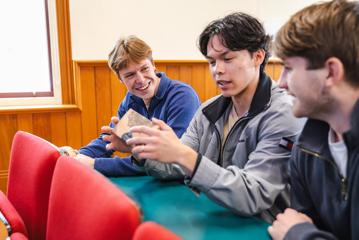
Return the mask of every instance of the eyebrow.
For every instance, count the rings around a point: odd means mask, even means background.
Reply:
[[[223,57],[227,54],[231,52],[228,50],[220,54],[220,57]],[[209,60],[213,60],[214,58],[210,56],[206,55],[205,58]]]
[[[122,75],[127,76],[128,76],[135,73],[137,70],[136,68],[136,70],[127,72]],[[145,63],[139,67],[139,70],[141,70],[145,67],[149,67],[149,64],[147,63]]]

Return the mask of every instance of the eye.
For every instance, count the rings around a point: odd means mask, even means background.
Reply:
[[[229,62],[234,58],[229,57],[225,58],[224,59],[225,62]]]
[[[216,65],[216,61],[212,60],[208,60],[209,65],[213,67],[214,66]]]
[[[150,67],[148,66],[144,66],[141,70],[141,72],[148,72],[150,69]]]
[[[134,73],[130,73],[130,74],[125,75],[124,78],[129,80],[133,78],[135,75]]]
[[[289,72],[293,69],[291,67],[284,65],[283,68],[285,72]]]

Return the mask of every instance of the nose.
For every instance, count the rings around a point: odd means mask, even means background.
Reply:
[[[223,74],[224,72],[224,64],[220,61],[216,61],[216,62],[213,68],[213,73],[217,75]]]
[[[288,91],[288,86],[287,77],[285,73],[284,72],[283,70],[278,81],[278,84],[280,88],[287,89]]]
[[[145,80],[145,78],[142,72],[138,71],[136,73],[136,83],[143,83]]]

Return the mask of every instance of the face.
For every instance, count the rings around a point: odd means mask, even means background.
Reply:
[[[259,77],[259,67],[262,61],[258,60],[253,57],[256,53],[251,54],[248,50],[233,51],[224,46],[219,35],[214,35],[210,40],[207,47],[207,55],[206,57],[209,63],[210,70],[212,74],[213,78],[221,92],[226,97],[234,97],[243,94],[251,84],[256,84]]]
[[[155,73],[155,68],[152,62],[148,59],[145,59],[137,63],[130,62],[127,67],[119,71],[119,75],[122,81],[125,85],[128,91],[138,97],[142,98],[145,102],[149,102],[155,94],[158,88],[160,80]]]
[[[325,80],[328,75],[328,73],[325,68],[311,70],[307,70],[308,62],[304,57],[289,57],[284,60],[284,68],[279,82],[280,87],[287,89],[289,93],[294,96],[293,108],[293,112],[296,117],[307,117],[320,119],[320,117],[326,110],[329,100],[327,96],[327,91],[325,85]]]

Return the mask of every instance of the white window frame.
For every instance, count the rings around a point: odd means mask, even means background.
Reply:
[[[15,106],[43,105],[57,105],[62,104],[61,84],[59,55],[58,36],[57,22],[56,5],[56,0],[47,0],[48,8],[49,33],[51,57],[51,65],[52,67],[51,72],[52,76],[53,96],[49,97],[20,97],[0,98],[0,107]]]

